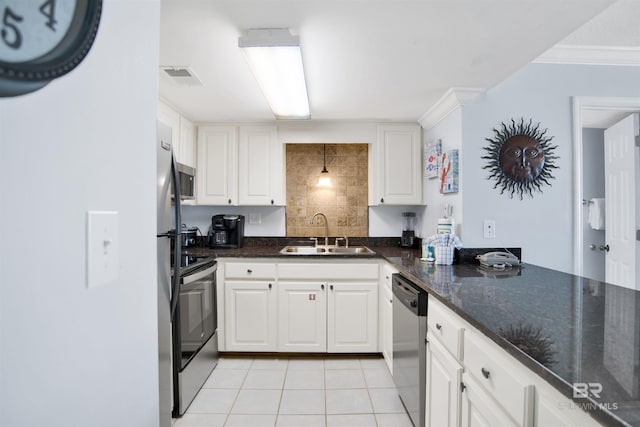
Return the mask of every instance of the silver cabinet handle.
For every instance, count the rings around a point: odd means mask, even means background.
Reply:
[[[481,368],[482,375],[487,379],[490,377],[490,371],[484,368]]]

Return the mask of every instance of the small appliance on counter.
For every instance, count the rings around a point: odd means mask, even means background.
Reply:
[[[213,248],[239,248],[243,246],[244,236],[244,229],[245,219],[243,215],[226,215],[221,214],[212,216],[212,221],[210,239],[210,246]]]
[[[403,212],[402,215],[405,219],[404,227],[402,233],[400,247],[413,247],[415,239],[414,223],[416,216],[416,212]]]

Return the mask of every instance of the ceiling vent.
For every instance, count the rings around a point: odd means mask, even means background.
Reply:
[[[177,85],[190,86],[201,86],[204,84],[202,82],[189,67],[179,66],[168,66],[164,67],[160,67],[163,75],[169,78],[173,83]]]

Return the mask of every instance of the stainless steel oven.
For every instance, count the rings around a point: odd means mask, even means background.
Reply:
[[[216,264],[213,258],[206,258],[181,268],[180,277],[180,291],[173,317],[174,408],[173,416],[178,417],[182,416],[216,365],[218,357],[216,297]]]

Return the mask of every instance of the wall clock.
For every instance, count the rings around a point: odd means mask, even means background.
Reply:
[[[17,96],[38,90],[50,82],[74,69],[85,57],[93,44],[99,24],[102,8],[102,0],[0,0],[0,97]]]
[[[547,129],[541,130],[539,123],[534,125],[531,119],[527,123],[522,117],[518,123],[512,118],[510,126],[502,122],[500,128],[494,128],[494,138],[484,138],[491,144],[482,148],[488,152],[482,159],[489,160],[483,168],[491,172],[488,179],[495,179],[496,183],[493,188],[500,188],[500,194],[507,192],[511,198],[517,193],[522,201],[523,194],[527,194],[532,197],[534,191],[542,192],[542,185],[550,185],[549,180],[553,179],[552,170],[559,168],[554,163],[559,158],[552,153],[557,147],[550,144],[553,137],[546,135]]]

